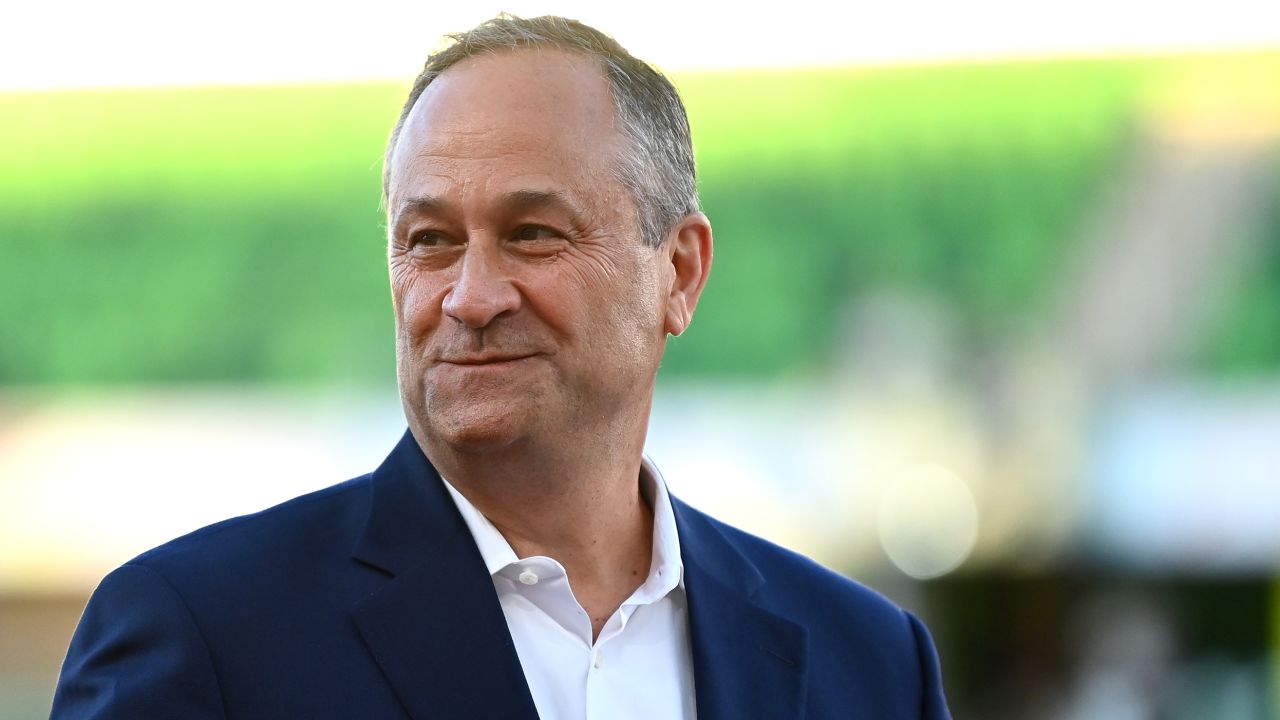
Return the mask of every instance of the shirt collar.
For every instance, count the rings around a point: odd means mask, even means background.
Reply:
[[[657,596],[642,598],[634,596],[635,600],[657,599],[674,589],[684,587],[683,567],[674,513],[665,481],[658,469],[648,457],[643,457],[639,476],[642,494],[652,507],[654,519],[651,568],[645,583],[637,591],[636,596]],[[486,517],[445,478],[445,487],[455,503],[475,542],[491,577],[521,560],[493,523]]]

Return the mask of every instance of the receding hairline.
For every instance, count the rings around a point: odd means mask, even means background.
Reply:
[[[526,19],[502,13],[469,30],[447,36],[455,42],[431,54],[415,80],[396,121],[384,155],[383,199],[390,187],[389,160],[398,151],[406,120],[427,88],[449,68],[468,59],[517,50],[557,50],[569,56],[584,55],[594,59],[607,84],[612,112],[610,122],[622,139],[612,172],[627,190],[635,208],[642,238],[649,246],[658,247],[680,218],[698,211],[696,167],[687,112],[675,86],[658,68],[631,54],[611,36],[576,20],[550,15]]]
[[[391,198],[390,187],[392,169],[399,150],[403,132],[422,102],[432,91],[433,86],[451,71],[474,63],[501,56],[528,52],[557,54],[571,59],[589,62],[603,84],[608,110],[607,115],[610,120],[610,127],[619,142],[625,144],[632,141],[623,130],[615,88],[604,58],[588,51],[570,47],[562,47],[548,43],[539,43],[486,49],[464,57],[451,64],[435,75],[398,119],[392,130],[389,145],[384,157],[383,200],[385,205]]]

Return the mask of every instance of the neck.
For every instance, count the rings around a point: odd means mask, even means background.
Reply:
[[[643,421],[630,432],[595,432],[581,442],[545,444],[523,441],[501,448],[467,452],[437,445],[419,436],[421,446],[445,478],[496,526],[520,558],[539,555],[553,558],[565,567],[575,595],[591,617],[596,635],[612,612],[646,579],[651,561],[653,513],[641,492],[639,480],[645,425]]]

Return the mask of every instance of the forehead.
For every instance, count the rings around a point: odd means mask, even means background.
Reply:
[[[389,194],[394,200],[401,185],[410,184],[423,177],[484,174],[526,174],[559,177],[568,182],[588,180],[611,166],[620,139],[610,89],[597,60],[556,50],[535,48],[501,52],[469,58],[447,69],[427,87],[406,118],[390,161]]]

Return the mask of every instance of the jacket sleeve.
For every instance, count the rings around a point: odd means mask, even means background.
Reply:
[[[947,706],[943,690],[938,654],[928,631],[921,621],[911,613],[905,612],[913,634],[919,659],[922,682],[921,720],[951,720],[951,715]]]
[[[140,564],[127,564],[108,575],[93,593],[71,641],[54,696],[51,719],[84,720],[174,718],[205,720],[226,718],[214,666],[205,641],[183,598],[159,573]]]

